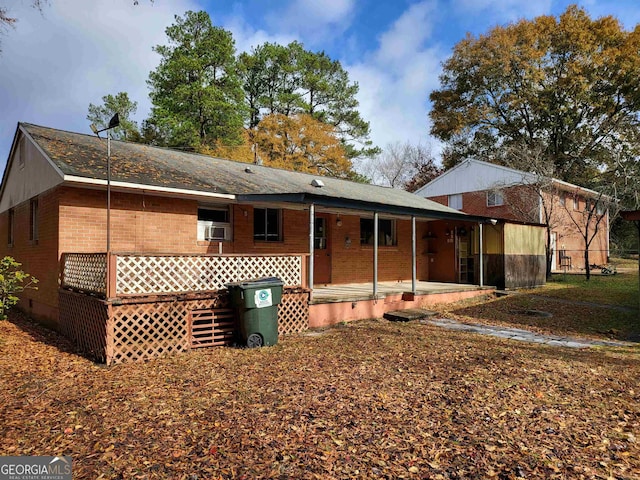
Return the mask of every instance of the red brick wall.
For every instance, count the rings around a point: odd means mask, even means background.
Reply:
[[[537,194],[526,187],[516,186],[504,190],[505,206],[490,207],[486,205],[487,192],[483,191],[463,193],[463,212],[471,214],[504,219],[536,223],[540,222],[539,211],[539,199]],[[585,208],[585,197],[579,196],[578,210],[573,209],[573,196],[568,195],[566,201],[566,208],[559,203],[558,195],[546,198],[545,202],[553,202],[552,208],[553,214],[551,223],[553,231],[557,233],[557,250],[565,249],[571,258],[573,270],[579,270],[584,268],[584,249],[585,241],[571,217],[575,218],[583,231],[585,223],[582,214]],[[607,220],[606,215],[599,225],[597,234],[590,245],[590,264],[603,264],[607,262]],[[448,196],[444,195],[429,198],[443,205],[448,205]],[[559,252],[553,269],[560,268]],[[591,232],[592,234],[594,221],[591,222]],[[545,222],[543,213],[542,222]]]
[[[337,227],[337,215],[331,215],[329,219],[332,245],[332,283],[338,284],[373,281],[373,246],[360,244],[360,216],[341,216],[342,225]],[[378,250],[378,281],[387,281],[410,280],[412,275],[411,232],[411,220],[396,220],[396,226],[397,246],[381,246]],[[424,222],[416,222],[417,250],[417,278],[425,281],[428,277],[429,265],[423,238],[426,234],[428,224]],[[352,241],[348,247],[346,237]]]
[[[161,253],[219,253],[219,242],[196,242],[197,202],[170,198],[114,193],[112,197],[112,251],[118,252]],[[106,214],[105,210],[106,196],[104,192],[66,188],[62,196],[60,212],[61,218],[60,252],[93,252],[104,251],[106,247]],[[233,242],[223,242],[222,253],[271,254],[301,254],[309,252],[309,213],[305,210],[282,210],[283,239],[279,242],[253,241],[254,209],[248,205],[235,205],[232,210]],[[337,227],[337,215],[330,215],[328,220],[331,234],[332,256],[332,283],[370,282],[373,278],[373,247],[360,245],[360,216],[341,216],[342,225]],[[411,279],[411,224],[409,220],[397,221],[398,246],[379,248],[379,281]],[[425,279],[429,276],[427,258],[419,248],[418,278]],[[418,244],[424,234],[426,223],[417,223]],[[347,247],[345,237],[350,237],[351,245]]]
[[[502,191],[504,199],[504,204],[499,206],[487,206],[487,191],[467,192],[462,194],[463,202],[462,211],[469,214],[519,221],[525,221],[535,223],[539,222],[539,202],[538,195],[525,187],[517,186],[504,189]],[[429,199],[444,205],[448,206],[448,195],[429,197]]]
[[[583,196],[578,197],[577,209],[574,209],[573,196],[567,196],[564,206],[560,205],[558,199],[554,199],[557,203],[554,207],[552,219],[552,229],[557,235],[557,247],[558,253],[554,269],[560,268],[560,250],[565,250],[567,255],[571,257],[572,270],[580,270],[585,268],[584,253],[585,240],[581,232],[585,232],[587,220],[585,214],[586,200]],[[608,259],[607,229],[608,217],[606,212],[598,224],[598,230],[589,247],[589,263],[600,265],[607,263]],[[588,237],[593,236],[596,222],[595,217],[590,220]]]
[[[14,246],[8,246],[8,212],[3,212],[0,216],[0,256],[10,255],[22,264],[21,269],[39,279],[38,290],[25,290],[20,296],[20,307],[34,317],[44,320],[48,318],[57,318],[57,305],[59,265],[57,260],[58,244],[58,230],[57,213],[59,197],[59,192],[55,189],[38,196],[38,238],[37,242],[30,240],[30,201],[26,201],[14,208]]]

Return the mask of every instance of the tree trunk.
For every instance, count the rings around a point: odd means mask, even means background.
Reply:
[[[584,252],[584,256],[586,273],[586,280],[589,281],[591,276],[590,272],[589,257],[589,249],[590,248],[586,247]]]
[[[639,281],[638,279],[639,285],[639,305],[638,316],[640,319],[640,221],[636,221],[634,222],[638,230],[638,270],[639,276],[638,274]]]
[[[546,250],[546,277],[547,281],[550,281],[552,277],[551,270],[552,272],[552,259],[551,238],[551,229],[547,227],[546,231],[547,235]]]

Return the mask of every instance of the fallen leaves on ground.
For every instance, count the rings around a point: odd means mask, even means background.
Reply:
[[[215,348],[107,368],[75,355],[64,339],[15,315],[13,321],[0,323],[0,455],[72,455],[74,478],[136,479],[387,478],[497,478],[640,478],[640,355],[637,350],[615,349],[574,350],[529,344],[442,329],[417,322],[395,324],[380,320],[358,322],[329,329],[316,336],[285,336],[277,346],[250,350]]]

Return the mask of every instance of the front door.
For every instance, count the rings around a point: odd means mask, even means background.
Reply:
[[[317,214],[315,220],[314,245],[314,283],[321,284],[327,284],[331,282],[331,245],[329,231],[329,214]]]

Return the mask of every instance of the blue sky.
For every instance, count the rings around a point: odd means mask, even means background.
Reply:
[[[150,107],[146,80],[159,61],[151,47],[165,42],[164,29],[187,10],[207,10],[215,24],[232,31],[239,52],[266,41],[283,43],[298,40],[311,50],[323,50],[340,61],[360,87],[360,112],[371,124],[371,138],[379,147],[398,140],[432,145],[436,153],[440,145],[428,136],[428,94],[437,87],[441,63],[448,57],[454,44],[469,32],[476,34],[486,32],[493,26],[545,14],[560,14],[572,2],[545,0],[419,0],[253,0],[239,1],[157,0],[152,4],[145,0],[135,7],[132,0],[51,0],[42,14],[30,7],[30,0],[0,0],[20,22],[3,34],[0,58],[0,163],[2,167],[7,159],[17,122],[22,121],[68,130],[90,133],[86,116],[89,103],[100,103],[102,95],[126,91],[138,104],[137,121],[147,117]],[[628,30],[640,22],[640,4],[635,0],[586,0],[578,3],[594,17],[611,14],[619,18]]]

